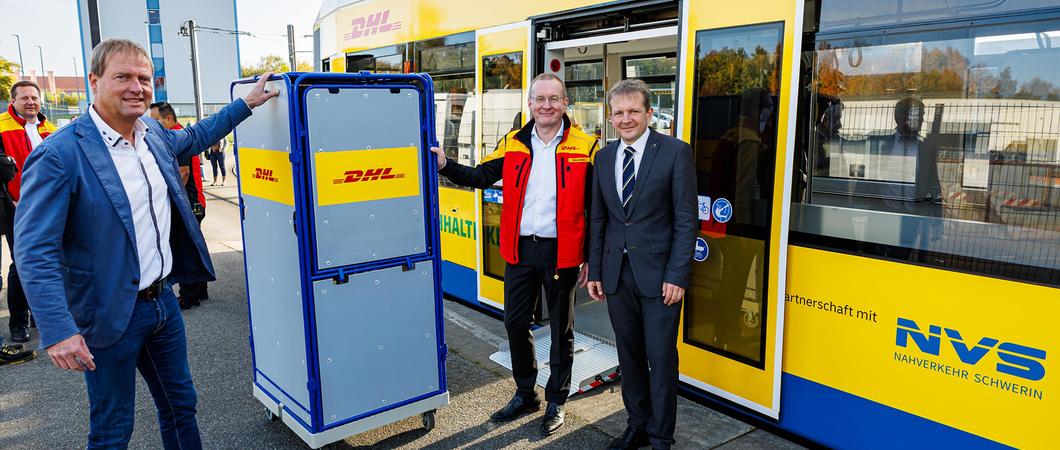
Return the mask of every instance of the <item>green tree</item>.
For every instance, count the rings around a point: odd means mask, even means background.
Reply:
[[[0,57],[0,100],[10,100],[10,90],[16,79],[15,75],[19,70],[20,66],[17,64],[2,57]]]
[[[261,57],[258,63],[247,67],[242,67],[242,77],[249,77],[266,73],[264,72],[282,73],[290,71],[289,65],[285,59],[277,55],[267,55]]]

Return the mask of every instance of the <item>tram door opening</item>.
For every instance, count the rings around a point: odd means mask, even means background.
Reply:
[[[646,82],[652,93],[650,101],[654,114],[648,125],[657,132],[671,136],[675,134],[675,96],[678,68],[677,53],[677,27],[665,27],[639,32],[604,35],[593,38],[552,42],[545,45],[545,70],[553,72],[565,81],[569,102],[567,114],[586,134],[598,136],[598,149],[619,137],[610,122],[606,99],[608,90],[615,84],[625,79],[636,78]],[[575,327],[578,332],[612,342],[615,336],[607,314],[606,304],[592,301],[585,290],[575,292]]]

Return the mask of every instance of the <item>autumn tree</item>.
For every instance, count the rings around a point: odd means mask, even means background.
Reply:
[[[290,71],[289,65],[285,59],[277,55],[267,55],[261,57],[258,63],[253,65],[242,68],[242,77],[250,77],[263,74],[267,72],[280,73],[284,73]]]
[[[0,56],[0,100],[10,100],[10,91],[11,87],[16,81],[15,74],[19,71],[20,67],[19,65]]]
[[[697,61],[698,95],[703,96],[733,95],[752,88],[763,88],[775,95],[778,84],[777,75],[777,66],[774,53],[759,46],[750,53],[744,48],[735,49],[727,48],[712,50]]]

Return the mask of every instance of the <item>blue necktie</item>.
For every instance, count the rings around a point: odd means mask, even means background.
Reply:
[[[634,148],[630,146],[625,148],[623,162],[623,178],[622,201],[625,212],[628,214],[632,205],[631,200],[636,182],[634,159]]]

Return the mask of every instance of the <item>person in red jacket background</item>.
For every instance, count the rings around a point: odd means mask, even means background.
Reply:
[[[4,181],[0,194],[0,219],[10,252],[14,253],[13,224],[15,211],[20,195],[22,168],[30,152],[57,128],[41,113],[41,92],[39,86],[29,81],[20,81],[13,85],[10,92],[12,101],[6,112],[0,114],[0,148],[4,161],[0,165],[7,165],[7,177],[0,176],[0,181]],[[23,343],[30,341],[30,310],[12,257],[8,279],[8,306],[10,314],[9,328],[12,342]]]

